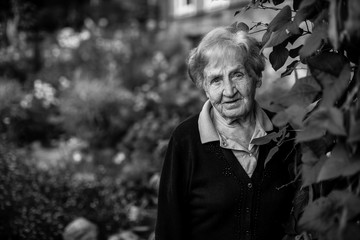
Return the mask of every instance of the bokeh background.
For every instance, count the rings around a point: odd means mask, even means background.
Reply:
[[[186,74],[186,59],[189,52],[206,32],[217,26],[228,25],[238,20],[248,24],[254,37],[260,38],[267,24],[278,11],[252,10],[242,11],[249,1],[237,0],[14,0],[2,0],[0,4],[0,239],[6,240],[23,239],[31,240],[72,239],[152,239],[156,218],[157,190],[162,161],[170,134],[179,122],[200,110],[205,98],[204,94],[191,83]],[[268,104],[269,96],[291,86],[291,77],[278,81],[281,70],[277,74],[269,66],[264,73],[263,85],[256,97],[265,108]]]

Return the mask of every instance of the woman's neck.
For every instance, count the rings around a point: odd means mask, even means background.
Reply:
[[[254,111],[252,111],[248,114],[247,115],[240,118],[233,119],[229,118],[225,118],[214,108],[212,108],[211,111],[212,118],[218,123],[224,126],[224,127],[233,128],[239,128],[246,129],[254,127],[256,122],[255,119],[255,115]]]
[[[250,141],[254,131],[256,122],[255,120],[255,116],[254,112],[251,112],[248,116],[230,121],[229,119],[225,119],[217,112],[215,108],[211,108],[211,114],[214,125],[220,134],[224,134],[226,137],[234,139],[242,139],[242,141],[248,142]]]

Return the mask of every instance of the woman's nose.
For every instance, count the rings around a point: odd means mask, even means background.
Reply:
[[[223,94],[226,96],[231,97],[235,94],[236,90],[234,85],[232,81],[230,80],[225,80],[224,83],[224,89]]]

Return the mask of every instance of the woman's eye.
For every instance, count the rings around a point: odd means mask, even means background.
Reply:
[[[212,78],[210,82],[211,84],[218,83],[222,80],[221,79],[220,77],[214,77],[216,78]]]
[[[243,73],[239,72],[235,73],[234,73],[233,77],[237,78],[241,78],[245,75]]]

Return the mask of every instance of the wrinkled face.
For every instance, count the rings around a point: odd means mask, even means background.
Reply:
[[[208,63],[204,70],[204,77],[203,88],[205,91],[208,98],[217,112],[229,123],[238,119],[248,117],[252,110],[254,105],[254,99],[257,82],[256,79],[251,78],[247,73],[242,63],[242,60],[239,54],[230,54],[225,57],[215,49],[210,54]]]

